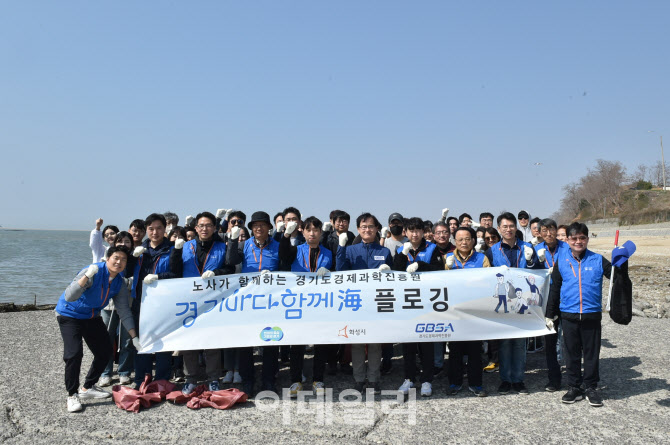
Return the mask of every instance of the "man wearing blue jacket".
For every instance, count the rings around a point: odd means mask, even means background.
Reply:
[[[542,269],[543,265],[539,260],[532,245],[516,238],[517,226],[517,221],[515,216],[509,212],[505,212],[497,217],[498,230],[502,237],[501,241],[490,247],[485,254],[492,267],[506,266],[514,268]],[[499,394],[507,394],[512,389],[521,394],[529,394],[524,382],[524,378],[526,362],[526,338],[516,338],[514,339],[501,339],[499,349],[500,371],[501,384],[498,389]]]
[[[227,245],[218,238],[214,236],[217,222],[215,216],[209,212],[201,212],[194,220],[198,238],[184,243],[184,239],[178,239],[170,256],[170,268],[177,277],[200,277],[205,280],[215,276],[233,273],[235,269],[233,264],[227,263]],[[190,394],[195,390],[199,371],[199,364],[198,360],[199,350],[182,351],[186,383],[181,391],[186,395]],[[221,349],[209,349],[205,351],[206,372],[209,383],[208,387],[209,391],[216,391],[220,389],[219,380],[222,371],[221,360]],[[239,227],[234,227],[229,235],[228,239],[235,242],[239,236]]]
[[[303,233],[306,243],[295,246],[291,244],[291,235],[297,230],[298,221],[287,221],[280,241],[279,256],[281,263],[291,264],[291,271],[296,273],[315,272],[319,277],[329,273],[332,262],[332,255],[329,249],[319,244],[322,233],[322,223],[318,218],[311,216],[304,221]],[[290,351],[290,371],[292,384],[290,388],[290,397],[297,397],[298,392],[302,391],[302,373],[304,361],[305,345],[292,345]],[[328,345],[315,345],[313,363],[313,390],[317,396],[325,394],[324,375],[328,349]]]
[[[546,218],[540,221],[540,233],[543,241],[535,246],[539,261],[541,261],[547,269],[552,269],[561,256],[566,254],[570,254],[570,248],[568,243],[561,241],[557,239],[557,223],[552,219]],[[545,335],[546,348],[545,353],[548,371],[548,382],[545,386],[545,390],[549,392],[554,392],[560,390],[562,378],[558,359],[559,337],[558,333]],[[557,332],[561,330],[559,318],[555,324]]]
[[[363,213],[357,219],[357,228],[361,238],[361,243],[347,246],[348,240],[347,233],[340,233],[336,264],[337,271],[375,269],[382,270],[390,270],[394,260],[389,249],[380,245],[376,240],[377,230],[380,225],[378,219],[370,213]],[[366,375],[369,384],[373,387],[375,393],[381,393],[379,381],[381,360],[381,344],[367,344],[368,357],[367,370],[365,360],[365,344],[352,344],[352,353],[353,374],[356,382],[356,390],[360,392],[364,391]]]
[[[609,261],[601,255],[587,249],[589,238],[588,227],[582,223],[574,222],[567,229],[568,243],[572,252],[560,257],[554,267],[551,276],[551,285],[546,314],[547,327],[552,330],[560,314],[565,345],[568,391],[562,398],[563,403],[570,404],[581,399],[585,396],[592,406],[598,407],[603,405],[601,397],[596,391],[599,375],[599,358],[601,339],[602,299],[602,286],[603,276],[610,278],[612,267]],[[582,372],[582,356],[584,372]]]
[[[124,246],[113,246],[108,249],[106,261],[92,264],[85,269],[81,270],[60,297],[55,310],[64,345],[63,359],[65,363],[65,383],[68,393],[67,408],[70,413],[82,410],[80,399],[107,398],[112,395],[95,386],[112,355],[112,347],[106,327],[99,313],[113,298],[122,324],[126,327],[136,348],[140,347],[131,312],[128,306],[128,290],[122,276],[130,251]],[[93,354],[93,360],[83,386],[79,387],[79,377],[83,353],[83,339]]]

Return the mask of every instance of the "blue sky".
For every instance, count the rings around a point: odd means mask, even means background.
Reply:
[[[323,218],[336,207],[355,215],[370,210],[384,220],[393,211],[435,220],[444,206],[454,213],[528,209],[532,215],[547,216],[557,209],[563,185],[582,176],[597,158],[622,161],[632,172],[639,163],[651,164],[661,157],[657,134],[670,135],[668,115],[670,67],[667,25],[670,1],[515,2],[268,1],[250,2],[76,2],[0,2],[0,148],[3,158],[0,179],[0,225],[7,227],[89,229],[97,217],[125,228],[132,219],[171,209],[181,216],[226,207],[275,212],[289,205]]]

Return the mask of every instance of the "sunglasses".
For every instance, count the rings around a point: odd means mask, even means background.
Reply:
[[[244,220],[240,219],[234,219],[228,222],[232,225],[244,225]]]

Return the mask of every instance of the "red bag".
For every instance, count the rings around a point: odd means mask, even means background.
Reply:
[[[166,380],[160,380],[151,382],[151,376],[147,375],[139,390],[119,385],[113,386],[112,391],[113,399],[115,403],[119,408],[136,413],[140,411],[140,407],[148,408],[153,403],[158,403],[165,399],[166,395],[175,389],[175,385]]]
[[[166,395],[166,400],[171,401],[177,404],[181,404],[186,403],[187,408],[196,409],[207,407],[211,407],[217,409],[227,409],[231,407],[236,403],[242,403],[247,401],[248,397],[246,393],[234,388],[215,391],[207,391],[205,385],[199,385],[193,392],[187,396],[180,391],[174,391]]]

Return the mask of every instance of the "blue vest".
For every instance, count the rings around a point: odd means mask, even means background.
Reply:
[[[122,274],[118,274],[109,284],[109,272],[105,262],[95,263],[99,269],[98,273],[93,277],[93,282],[91,287],[83,292],[79,299],[68,303],[65,299],[65,292],[62,293],[55,309],[60,315],[78,319],[89,319],[99,316],[100,310],[108,304],[109,299],[117,295],[121,289],[125,284]]]
[[[602,283],[603,279],[602,256],[587,249],[584,258],[578,262],[571,253],[561,257],[557,264],[563,280],[560,292],[560,312],[575,313],[593,313],[602,311]]]
[[[310,272],[310,247],[307,243],[297,246],[297,255],[291,266],[291,272]],[[320,250],[317,258],[316,270],[315,271],[322,267],[329,269],[332,267],[332,253],[330,250],[319,245],[317,248]]]
[[[464,262],[466,263],[461,263],[458,256],[455,256],[453,252],[447,254],[447,257],[454,256],[454,264],[453,269],[478,268],[483,268],[484,258],[486,257],[484,253],[474,251],[472,255]]]
[[[549,269],[549,268],[553,267],[555,263],[562,255],[566,254],[570,255],[571,251],[569,246],[565,241],[557,240],[556,250],[552,257],[551,253],[545,242],[540,243],[537,245],[535,247],[536,252],[542,249],[546,249],[546,256],[544,264],[545,268]]]
[[[226,244],[215,240],[207,255],[204,267],[199,264],[196,254],[197,245],[196,240],[192,240],[185,243],[182,250],[183,272],[183,277],[200,277],[205,270],[213,271],[222,267],[225,262],[226,252]],[[169,264],[169,255],[168,262]]]
[[[407,254],[408,260],[408,265],[413,263],[416,261],[421,261],[429,264],[434,250],[436,249],[436,245],[430,242],[426,242],[425,249],[418,252],[416,256],[412,258],[411,254]],[[397,253],[402,253],[403,246],[399,246],[397,249]]]
[[[169,262],[171,250],[175,248],[173,246],[168,253],[162,255],[154,262],[149,271],[149,273],[154,274],[158,274],[170,271]],[[224,261],[225,259],[225,252],[224,254]]]
[[[513,250],[514,257],[511,262],[506,255],[502,247],[502,240],[490,247],[493,260],[493,264],[490,266],[496,267],[505,266],[517,268],[527,268],[527,261],[525,260],[524,247],[527,246],[532,248],[532,245],[523,241],[517,239],[516,245],[518,246],[519,250]]]
[[[252,237],[245,242],[244,249],[244,256],[242,264],[242,273],[259,272],[262,270],[277,271],[279,267],[279,242],[278,242],[272,238],[268,238],[268,244],[261,249],[255,244],[255,238]]]

